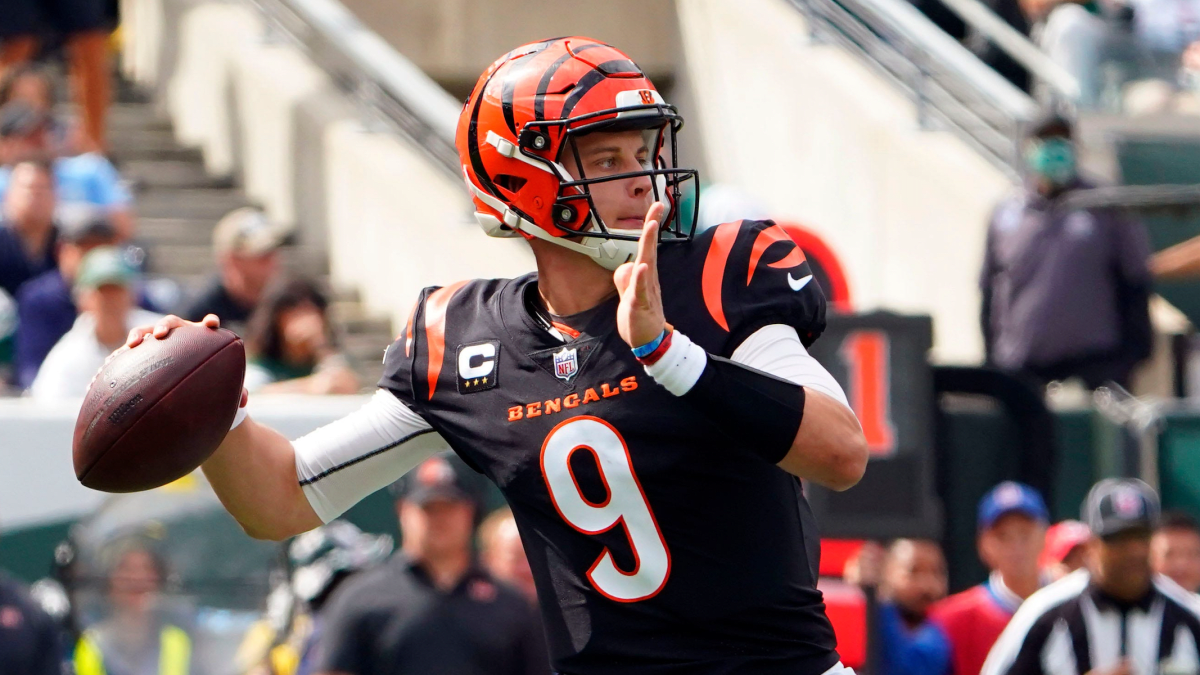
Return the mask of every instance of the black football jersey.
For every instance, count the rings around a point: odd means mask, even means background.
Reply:
[[[535,311],[538,277],[532,274],[514,279],[463,282],[423,291],[403,334],[388,350],[382,384],[429,422],[464,460],[497,484],[513,510],[535,579],[555,669],[562,673],[736,673],[818,675],[837,663],[834,636],[817,586],[819,538],[799,480],[760,457],[651,379],[616,332],[616,297],[593,313],[575,338],[559,335]],[[823,331],[825,300],[797,246],[773,223],[744,221],[711,228],[688,243],[659,246],[659,270],[666,320],[712,354],[728,357],[748,335],[769,324],[793,325],[807,345]]]

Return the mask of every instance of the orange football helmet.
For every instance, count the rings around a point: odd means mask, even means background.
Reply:
[[[464,178],[474,199],[477,220],[489,236],[522,236],[542,239],[588,255],[610,270],[635,257],[639,232],[612,230],[597,213],[588,186],[598,183],[650,175],[656,201],[667,203],[668,213],[660,230],[660,241],[687,241],[696,223],[680,223],[681,184],[692,179],[698,191],[697,171],[678,168],[675,138],[684,121],[675,108],[666,103],[643,72],[624,53],[608,45],[585,37],[568,37],[526,44],[501,57],[482,74],[460,114],[456,138]],[[575,146],[571,138],[591,132],[646,130],[652,163],[643,170],[596,178],[572,177],[561,162],[562,153]]]

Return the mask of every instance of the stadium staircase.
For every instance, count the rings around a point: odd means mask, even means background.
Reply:
[[[196,293],[214,271],[214,256],[211,243],[215,223],[230,210],[251,204],[233,180],[212,178],[206,174],[200,150],[181,147],[174,139],[171,124],[155,112],[154,106],[126,82],[121,82],[109,118],[109,137],[112,155],[123,176],[133,184],[138,222],[137,241],[146,251],[148,273],[153,277],[166,277],[176,282],[184,294]],[[331,316],[340,343],[366,390],[372,389],[382,371],[381,354],[393,337],[388,319],[367,315],[356,292],[331,287],[326,250],[302,243],[289,243],[283,247],[284,266],[291,272],[316,278],[331,300]]]

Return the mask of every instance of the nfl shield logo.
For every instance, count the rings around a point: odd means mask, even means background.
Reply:
[[[562,350],[553,354],[553,363],[555,376],[567,382],[578,372],[577,349],[564,347]]]

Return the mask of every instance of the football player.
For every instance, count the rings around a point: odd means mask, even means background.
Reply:
[[[446,445],[497,485],[511,505],[536,582],[555,669],[561,673],[738,673],[808,675],[843,672],[817,583],[820,539],[799,479],[844,491],[861,479],[867,460],[866,442],[838,384],[805,350],[824,328],[825,301],[798,247],[771,221],[727,223],[695,236],[676,208],[683,184],[697,175],[675,165],[675,137],[683,121],[626,54],[593,39],[571,37],[526,44],[501,57],[484,72],[462,110],[455,140],[478,220],[490,236],[524,236],[534,252],[538,271],[515,279],[464,281],[422,292],[399,338],[385,353],[386,372],[372,401],[359,411],[293,442],[239,413],[233,429],[203,469],[225,505],[252,536],[280,539],[329,522],[365,496],[389,483]],[[148,333],[160,338],[184,321],[171,318],[131,333],[133,347]]]

